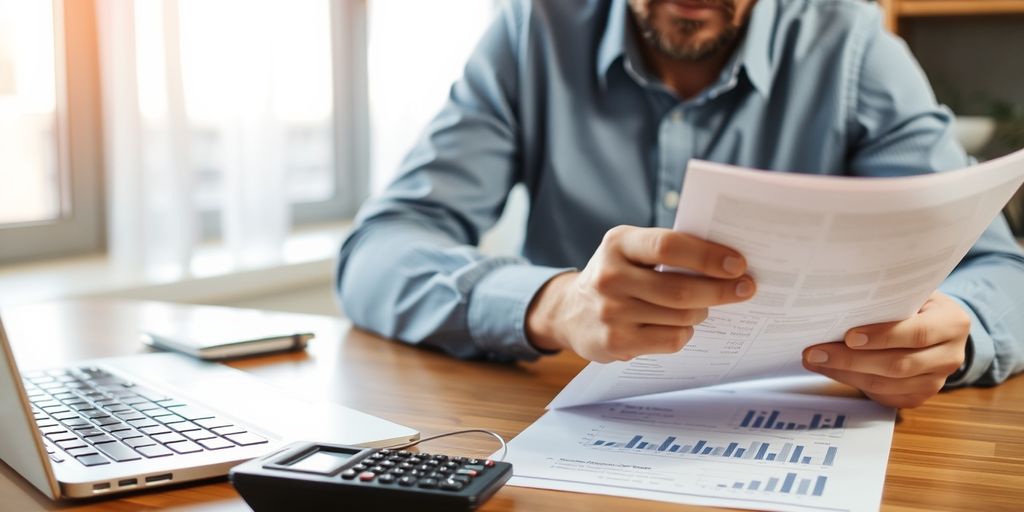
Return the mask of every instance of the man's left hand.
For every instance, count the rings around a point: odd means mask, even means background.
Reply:
[[[971,323],[970,317],[962,307],[947,295],[936,290],[915,316],[902,321],[878,324],[854,328],[847,332],[843,342],[826,343],[809,347],[803,351],[803,363],[806,368],[859,389],[872,399],[884,405],[903,408],[917,407],[940,390],[948,377],[962,366]]]

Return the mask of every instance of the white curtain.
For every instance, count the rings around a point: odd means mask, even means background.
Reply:
[[[275,21],[288,2],[227,0],[200,2],[172,0],[98,0],[101,79],[103,89],[105,157],[108,186],[108,246],[116,267],[166,280],[187,276],[203,226],[201,210],[217,224],[236,267],[261,266],[279,261],[290,224],[284,157],[286,131],[275,97],[275,65],[281,57],[271,42],[280,24]],[[217,207],[203,207],[201,188],[216,191],[206,199]],[[322,88],[330,89],[329,70]],[[217,186],[203,184],[213,176]],[[182,18],[191,22],[184,32]]]

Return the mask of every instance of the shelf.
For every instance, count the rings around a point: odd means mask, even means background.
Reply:
[[[964,16],[1014,14],[1024,14],[1024,0],[879,0],[885,12],[886,27],[895,33],[899,32],[899,22],[901,18],[925,17]]]

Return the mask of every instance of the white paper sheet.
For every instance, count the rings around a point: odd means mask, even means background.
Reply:
[[[689,163],[675,229],[732,247],[744,254],[759,289],[751,301],[712,309],[709,318],[695,329],[695,336],[681,353],[639,357],[631,361],[588,365],[548,406],[556,408],[765,377],[802,374],[801,351],[812,344],[840,340],[848,329],[858,326],[905,319],[914,314],[957,264],[1024,181],[1024,151],[962,170],[902,178],[847,178],[757,171],[698,161]]]
[[[718,389],[687,391],[660,396],[549,411],[510,443],[508,460],[515,467],[511,485],[619,496],[689,504],[795,511],[819,510],[832,511],[878,510],[894,422],[894,411],[865,400]]]

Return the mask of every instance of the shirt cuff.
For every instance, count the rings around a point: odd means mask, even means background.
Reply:
[[[526,312],[534,297],[541,287],[556,275],[574,269],[524,265],[506,265],[491,271],[475,285],[471,294],[468,311],[468,326],[471,337],[477,345],[492,354],[534,361],[542,355],[527,339],[525,327]]]
[[[994,342],[980,319],[968,303],[957,297],[950,295],[952,299],[960,305],[970,316],[971,322],[967,351],[967,358],[965,362],[965,367],[951,375],[947,380],[945,388],[953,388],[969,385],[979,380],[993,363],[995,355],[995,349]]]

